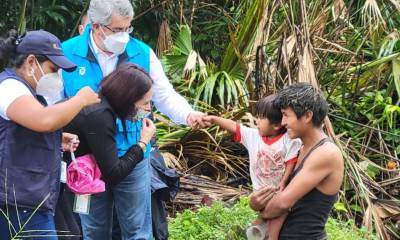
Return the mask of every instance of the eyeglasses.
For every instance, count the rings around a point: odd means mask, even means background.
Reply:
[[[105,25],[101,25],[103,26],[112,32],[115,33],[123,32],[132,33],[133,29],[133,27],[131,26],[127,28],[111,28]]]

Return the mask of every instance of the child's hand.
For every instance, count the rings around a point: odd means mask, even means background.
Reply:
[[[278,186],[278,188],[280,192],[283,191],[286,186],[285,182],[283,181],[281,181]]]
[[[276,187],[264,186],[259,189],[253,192],[249,197],[250,201],[249,204],[252,209],[256,211],[259,211],[265,208],[268,203],[276,193],[277,189]]]
[[[201,112],[194,111],[189,114],[187,118],[187,123],[191,128],[196,129],[207,127],[207,125],[202,121],[203,116],[206,116],[206,114]]]
[[[214,123],[215,116],[211,116],[207,115],[208,116],[203,116],[202,119],[203,123],[208,127],[212,126]]]

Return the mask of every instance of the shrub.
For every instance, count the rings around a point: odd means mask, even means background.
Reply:
[[[214,203],[211,207],[200,207],[197,212],[194,212],[187,210],[177,215],[176,219],[170,219],[169,226],[170,240],[197,239],[211,239],[215,240],[236,239],[245,239],[245,230],[256,217],[256,213],[248,207],[248,198],[243,198],[231,208],[225,207],[223,203],[219,202]]]
[[[175,218],[169,220],[169,232],[171,240],[193,240],[197,239],[202,240],[223,240],[227,239],[234,240],[246,240],[245,230],[258,215],[248,207],[248,198],[241,198],[236,204],[231,207],[226,206],[226,204],[219,202],[214,203],[211,207],[201,207],[195,212],[188,210],[178,214]],[[344,222],[336,219],[330,218],[327,223],[326,228],[328,235],[328,239],[333,240],[339,240],[346,239],[359,240],[363,239],[374,240],[379,238],[369,232],[364,228],[360,229],[356,227],[353,221]]]

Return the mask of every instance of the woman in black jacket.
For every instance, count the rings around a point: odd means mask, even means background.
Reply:
[[[92,106],[84,109],[78,115],[64,130],[79,136],[80,144],[75,154],[79,157],[86,154],[91,154],[94,156],[102,174],[102,178],[106,185],[106,191],[103,193],[93,194],[90,200],[90,211],[88,215],[80,214],[84,238],[91,239],[91,235],[85,230],[87,225],[92,223],[87,223],[86,219],[90,218],[101,222],[95,225],[90,225],[91,228],[111,229],[111,224],[113,205],[115,205],[115,210],[123,210],[127,203],[130,207],[135,203],[123,201],[133,201],[123,194],[132,190],[118,184],[123,180],[131,173],[135,166],[143,161],[146,151],[149,147],[149,142],[155,132],[155,127],[153,123],[150,119],[146,118],[141,119],[140,116],[143,112],[150,112],[151,108],[150,103],[153,92],[152,87],[152,81],[148,74],[136,65],[129,63],[122,65],[102,80],[100,93],[101,103]],[[138,130],[136,144],[132,145],[123,155],[118,154],[116,134],[117,126],[115,121],[120,121],[125,122],[125,120],[140,121],[142,126]],[[135,179],[137,186],[142,179]],[[70,229],[64,229],[60,226],[59,230],[72,230]],[[128,219],[122,221],[129,223]]]
[[[129,150],[122,156],[118,158],[118,151],[115,140],[116,124],[117,118],[124,122],[130,118],[135,121],[137,112],[147,111],[151,110],[150,103],[152,95],[152,79],[140,68],[131,63],[122,65],[116,70],[102,80],[100,93],[101,103],[83,109],[63,130],[78,135],[80,140],[80,144],[76,152],[76,156],[88,154],[93,154],[100,169],[102,174],[102,178],[105,182],[107,187],[111,187],[117,184],[130,173],[137,163],[141,161],[147,145],[155,132],[155,127],[151,120],[147,118],[142,119],[142,127],[138,139],[137,144],[131,146]]]

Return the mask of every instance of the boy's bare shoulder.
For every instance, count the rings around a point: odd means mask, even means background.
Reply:
[[[313,158],[314,159],[321,163],[331,165],[341,164],[343,162],[343,158],[342,153],[340,149],[337,145],[332,142],[326,142],[314,151]]]

